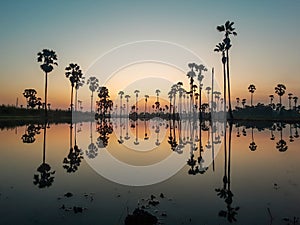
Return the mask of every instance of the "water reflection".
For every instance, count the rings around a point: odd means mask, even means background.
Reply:
[[[217,153],[217,149],[223,146],[222,152],[223,174],[220,182],[220,186],[215,186],[209,190],[214,191],[214,196],[220,198],[220,203],[224,205],[215,211],[215,216],[230,222],[240,221],[240,214],[246,213],[240,210],[241,202],[235,200],[240,199],[235,197],[237,188],[232,186],[232,182],[241,182],[236,179],[232,180],[231,174],[233,173],[231,165],[238,162],[232,162],[232,135],[236,140],[246,140],[246,150],[252,154],[257,154],[264,151],[261,141],[259,133],[265,131],[264,141],[272,144],[272,148],[278,152],[288,152],[290,148],[296,141],[299,137],[298,131],[299,123],[272,122],[264,123],[255,123],[247,121],[224,124],[222,121],[214,121],[194,119],[178,120],[163,120],[159,118],[155,118],[151,120],[132,120],[124,118],[100,118],[94,122],[90,122],[82,126],[78,123],[70,124],[69,129],[69,151],[66,157],[60,158],[60,162],[63,158],[63,166],[67,174],[77,172],[83,161],[83,152],[79,146],[84,143],[76,137],[88,131],[89,137],[85,153],[86,157],[93,160],[102,156],[100,153],[112,151],[108,146],[133,146],[142,148],[147,144],[152,144],[159,151],[167,148],[169,152],[177,154],[185,158],[186,165],[183,170],[186,175],[200,176],[204,174],[215,172],[215,160]],[[37,136],[43,132],[43,153],[42,162],[38,167],[34,175],[33,184],[40,188],[50,187],[54,182],[54,178],[55,172],[47,162],[46,158],[47,130],[51,129],[49,123],[45,122],[44,124],[30,124],[25,127],[25,131],[22,137],[22,142],[27,144],[39,142]],[[94,140],[95,134],[99,136]]]
[[[28,126],[27,129],[30,128],[28,133],[32,133],[39,134],[39,130],[42,129],[43,129],[43,158],[42,163],[37,169],[38,174],[34,174],[34,182],[33,180],[34,185],[36,185],[40,188],[50,187],[53,183],[54,181],[54,177],[55,171],[53,171],[51,170],[51,166],[47,163],[46,162],[46,145],[47,129],[51,128],[50,127],[46,120],[42,126],[37,125],[39,126],[32,125]],[[36,132],[31,132],[33,130]]]
[[[76,172],[79,168],[80,165],[83,158],[83,152],[79,147],[77,144],[77,123],[75,123],[74,138],[74,148],[73,145],[72,139],[73,133],[73,123],[71,123],[70,128],[70,133],[69,137],[70,139],[69,150],[70,148],[68,155],[63,160],[63,167],[68,173],[72,173]]]

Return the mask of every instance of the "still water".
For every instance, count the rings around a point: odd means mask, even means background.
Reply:
[[[199,130],[199,124],[186,121],[166,121],[157,119],[148,121],[133,121],[123,118],[100,124],[87,122],[74,124],[37,124],[1,129],[0,134],[1,145],[0,172],[0,224],[101,224],[114,225],[123,224],[127,215],[132,213],[135,208],[139,207],[156,216],[161,224],[244,224],[299,224],[300,210],[299,206],[300,198],[300,144],[298,132],[299,124],[233,124],[232,132],[228,124],[225,132],[224,124],[204,122]]]

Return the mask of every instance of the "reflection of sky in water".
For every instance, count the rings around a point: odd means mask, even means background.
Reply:
[[[193,224],[226,224],[225,219],[218,216],[219,211],[227,209],[224,200],[218,197],[215,189],[223,187],[224,159],[224,150],[222,146],[215,160],[215,172],[211,165],[205,174],[188,175],[189,166],[184,166],[180,171],[166,181],[153,185],[142,187],[133,187],[120,185],[107,180],[100,176],[83,160],[77,172],[69,175],[62,167],[63,158],[67,156],[69,149],[69,125],[65,124],[52,125],[47,131],[46,161],[56,173],[53,185],[49,188],[39,189],[33,183],[33,175],[37,173],[36,170],[42,162],[43,150],[43,130],[36,137],[36,141],[31,144],[23,144],[21,138],[25,130],[25,126],[10,130],[3,130],[0,133],[1,144],[0,207],[0,224],[41,224],[66,223],[80,224],[85,223],[121,224],[126,214],[126,206],[131,212],[137,205],[137,201],[153,194],[158,195],[162,192],[167,197],[158,207],[160,211],[166,211],[168,216],[163,221],[167,224],[183,223],[188,224],[190,217]],[[252,141],[251,129],[246,129],[247,136],[243,136],[240,128],[241,137],[236,138],[237,128],[233,128],[232,139],[230,188],[234,195],[232,206],[240,206],[237,217],[237,224],[268,224],[270,220],[267,209],[269,208],[274,218],[273,224],[282,224],[282,218],[287,217],[299,216],[298,203],[300,199],[299,176],[299,140],[295,138],[293,143],[289,142],[290,131],[288,124],[283,131],[283,139],[287,142],[288,150],[282,153],[275,148],[280,136],[280,131],[274,131],[275,140],[270,140],[271,134],[270,130],[259,132],[255,129],[253,137],[258,149],[254,152],[250,151],[249,145]],[[161,132],[167,132],[164,141],[161,134],[161,145],[157,148],[148,152],[157,151],[143,161],[142,153],[127,148],[117,143],[119,133],[110,135],[109,143],[107,149],[98,149],[98,157],[101,157],[101,151],[107,151],[119,160],[130,164],[145,165],[165,159],[172,153],[167,142],[168,133],[162,125]],[[85,123],[81,126],[77,125],[81,130],[77,135],[77,144],[84,152],[90,143],[89,123]],[[76,214],[58,209],[64,204],[68,206],[81,206],[89,208],[82,214]],[[140,121],[140,142],[143,142],[144,127]],[[94,199],[91,203],[89,198],[84,197],[84,193],[93,193]],[[75,195],[68,199],[62,196],[67,192],[71,192]],[[203,132],[203,143],[207,143],[207,132]],[[98,135],[94,130],[92,141],[96,142]],[[135,133],[131,131],[129,141],[133,142]],[[293,136],[296,130],[292,128]]]

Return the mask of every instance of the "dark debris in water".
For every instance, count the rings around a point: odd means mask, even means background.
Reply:
[[[157,217],[142,209],[138,208],[136,208],[133,213],[133,214],[130,215],[129,213],[125,219],[125,225],[154,225],[158,223],[158,219]]]
[[[74,195],[70,192],[68,192],[65,194],[63,195],[68,198],[73,196]]]
[[[84,213],[82,212],[88,209],[80,206],[78,206],[68,207],[63,204],[60,208],[61,209],[67,212],[74,212],[75,214],[80,213]]]

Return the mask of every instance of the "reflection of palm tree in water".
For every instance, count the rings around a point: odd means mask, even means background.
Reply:
[[[34,182],[33,180],[34,185],[38,185],[39,189],[40,188],[50,187],[54,181],[54,177],[55,171],[51,171],[51,167],[50,165],[46,163],[46,154],[45,156],[46,150],[46,131],[48,127],[47,126],[47,121],[45,121],[43,128],[44,132],[43,139],[43,161],[41,165],[37,168],[37,172],[39,172],[39,174],[34,174]]]
[[[178,144],[177,145],[176,136],[176,132],[175,128],[176,126],[175,121],[173,118],[172,123],[171,125],[171,120],[169,120],[169,135],[168,140],[169,138],[168,143],[170,144],[171,148],[172,151],[176,151],[176,148]]]
[[[139,145],[138,136],[138,120],[139,119],[135,120],[135,131],[136,131],[134,144],[137,145]]]
[[[280,131],[280,139],[276,144],[276,148],[281,152],[285,152],[288,148],[288,147],[285,140],[283,140],[283,134],[282,136],[283,128],[285,128],[285,127],[281,122],[277,124],[277,130]]]
[[[109,118],[100,118],[102,119],[98,119],[97,123],[97,127],[96,129],[99,134],[99,136],[97,139],[97,144],[98,148],[103,148],[107,147],[108,143],[109,135],[112,134],[113,130],[113,126]]]
[[[129,140],[130,139],[129,132],[129,127],[128,129],[129,125],[128,127],[129,122],[127,118],[126,121],[126,136],[124,138],[125,140]]]
[[[219,212],[219,216],[227,218],[227,219],[230,223],[233,222],[237,221],[236,218],[237,212],[239,209],[239,207],[232,207],[233,197],[234,196],[231,190],[231,185],[230,187],[231,181],[231,152],[231,140],[232,126],[232,122],[229,122],[229,131],[228,160],[228,165],[227,162],[227,145],[226,141],[227,137],[226,132],[226,128],[225,126],[224,143],[224,169],[223,184],[223,188],[214,189],[219,197],[224,199],[226,204],[226,210],[222,210]]]
[[[36,139],[35,140],[35,135],[40,133],[41,126],[39,125],[30,124],[28,127],[26,125],[25,130],[25,134],[22,135],[22,139],[23,143],[34,143]]]
[[[71,123],[70,128],[70,150],[67,157],[64,158],[63,163],[63,168],[67,170],[68,173],[76,172],[77,171],[82,159],[83,159],[83,153],[81,149],[79,149],[79,148],[76,141],[76,122],[75,125],[75,140],[74,149],[72,146],[72,137],[73,123]]]
[[[249,148],[251,151],[255,151],[257,148],[257,146],[255,142],[254,141],[253,127],[251,128],[251,132],[252,136],[251,134],[252,139],[250,140],[252,140],[249,146]]]
[[[145,117],[144,122],[144,140],[148,140],[149,138],[149,137],[147,133],[147,122]]]
[[[93,137],[92,133],[93,131],[92,127],[93,123],[91,120],[90,125],[90,143],[88,147],[88,150],[86,150],[86,154],[89,159],[94,159],[98,154],[98,149],[94,142],[93,141]]]

